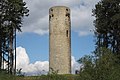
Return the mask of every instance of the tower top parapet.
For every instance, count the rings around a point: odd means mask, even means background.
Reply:
[[[59,8],[57,7],[63,8],[67,8],[71,9],[69,7],[65,6],[54,6],[49,9],[54,8]]]

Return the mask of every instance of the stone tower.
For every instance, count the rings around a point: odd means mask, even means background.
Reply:
[[[68,7],[62,6],[56,6],[49,9],[49,42],[50,40],[49,45],[50,50],[49,53],[49,67],[50,65],[49,70],[51,72],[53,68],[54,71],[58,71],[58,74],[70,74],[71,72],[71,29],[70,14],[70,9]]]

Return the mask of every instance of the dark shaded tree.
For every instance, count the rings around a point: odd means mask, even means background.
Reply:
[[[79,78],[81,80],[119,80],[120,76],[120,63],[119,65],[120,59],[120,0],[101,0],[95,5],[95,9],[93,11],[93,16],[95,16],[96,20],[94,21],[95,29],[95,34],[97,39],[96,40],[96,49],[93,54],[93,55],[82,57],[78,62],[82,64],[83,67],[82,67],[80,71]]]
[[[6,65],[8,65],[8,69],[7,69],[9,73],[10,71],[11,75],[13,71],[13,67],[14,61],[13,63],[14,58],[14,54],[13,50],[14,46],[13,45],[16,33],[16,30],[21,31],[21,29],[23,18],[24,16],[28,16],[28,11],[29,11],[25,5],[26,5],[25,1],[24,3],[23,0],[0,0],[0,68],[1,70],[2,62],[4,63],[5,60],[8,64]],[[3,56],[5,55],[7,56],[7,59],[5,59],[6,57]]]
[[[117,59],[118,60],[117,56],[112,53],[111,50],[104,48],[100,48],[100,51],[92,53],[94,54],[92,55],[91,55],[83,57],[79,60],[77,61],[83,65],[84,66],[80,69],[79,80],[119,80],[120,76],[120,69],[119,64],[116,63]]]
[[[95,9],[93,10],[93,14],[96,18],[95,22],[94,20],[95,30],[95,34],[97,38],[96,45],[97,45],[97,49],[99,49],[101,47],[105,47],[111,49],[114,54],[115,54],[115,53],[120,55],[120,0],[102,0],[95,5]]]

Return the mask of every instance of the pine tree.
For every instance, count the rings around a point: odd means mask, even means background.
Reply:
[[[101,47],[105,47],[111,49],[113,53],[119,54],[120,56],[120,0],[102,0],[95,5],[95,9],[93,10],[93,14],[96,18],[96,20],[94,22],[95,28],[95,32],[97,39],[96,46],[97,44],[97,49],[99,49]]]
[[[24,16],[28,16],[28,11],[30,11],[26,8],[28,7],[25,7],[26,3],[24,2],[22,1],[24,0],[0,0],[0,68],[1,70],[2,62],[6,61],[8,64],[8,73],[9,71],[12,75],[13,69],[13,65],[14,61],[13,63],[14,58],[13,47],[14,40],[16,32],[16,30],[21,31],[22,21]],[[4,57],[4,55],[7,55],[8,56],[8,60],[7,61]]]

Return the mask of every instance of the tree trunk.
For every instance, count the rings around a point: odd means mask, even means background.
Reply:
[[[0,32],[0,71],[2,67],[2,36]]]
[[[13,48],[13,37],[14,33],[13,32],[13,28],[10,34],[10,41],[9,46],[10,50],[9,54],[10,60],[10,74],[14,73],[13,72],[13,65],[14,61]]]

